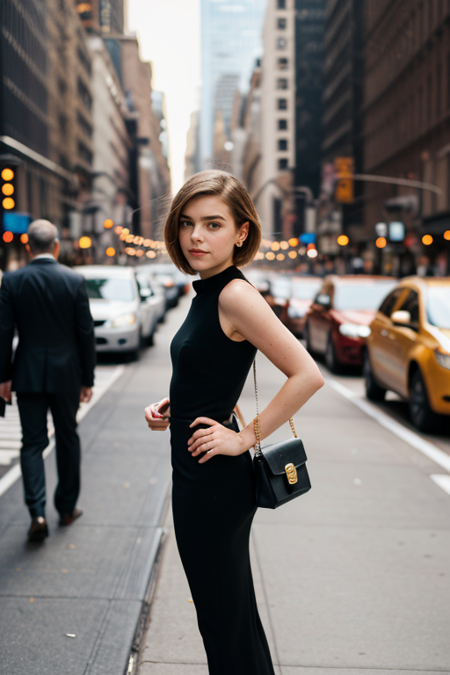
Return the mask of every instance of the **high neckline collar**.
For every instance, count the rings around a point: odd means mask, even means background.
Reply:
[[[205,279],[199,279],[193,282],[193,287],[197,295],[210,290],[217,288],[223,282],[224,278],[230,276],[231,271],[235,272],[236,268],[233,264],[224,270],[212,276]]]

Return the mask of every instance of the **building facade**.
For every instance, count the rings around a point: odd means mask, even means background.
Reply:
[[[70,214],[75,211],[83,212],[83,205],[90,186],[90,177],[92,169],[92,127],[91,60],[85,44],[85,35],[72,0],[38,2],[34,0],[4,0],[1,7],[1,50],[0,161],[14,162],[17,166],[15,205],[8,213],[2,212],[3,230],[14,229],[14,213],[23,214],[22,223],[38,217],[48,218],[61,229],[63,239],[69,237]],[[9,262],[4,257],[2,265],[15,264],[13,260],[24,256],[23,249],[10,245],[8,249]]]
[[[269,0],[264,23],[263,38],[263,55],[261,69],[261,155],[262,159],[261,176],[261,184],[254,195],[265,235],[277,238],[286,238],[292,234],[294,211],[293,189],[296,158],[295,141],[296,132],[295,127],[296,100],[295,85],[295,0]]]
[[[363,231],[364,213],[363,202],[364,182],[353,183],[352,197],[348,204],[335,202],[334,179],[334,167],[336,158],[342,157],[351,158],[355,174],[363,174],[363,151],[364,145],[362,133],[364,78],[364,3],[359,0],[328,0],[326,7],[324,42],[323,85],[323,112],[322,116],[323,138],[321,149],[321,157],[324,179],[319,211],[320,215],[320,222],[318,226],[322,251],[335,254],[339,251],[337,236],[343,233],[348,234],[353,241],[361,242],[365,236]]]
[[[375,237],[374,227],[379,222],[403,222],[406,227],[406,236],[403,242],[386,247],[384,258],[388,270],[404,274],[414,271],[419,257],[424,256],[442,271],[448,270],[448,248],[442,234],[450,228],[450,4],[446,2],[414,0],[405,3],[400,0],[366,0],[364,127],[364,172],[386,177],[387,183],[373,183],[366,192],[364,210],[364,225],[367,238],[373,241]],[[388,183],[390,178],[411,180],[431,184],[423,189]],[[428,246],[423,246],[422,239],[423,234],[429,234],[434,241]],[[395,260],[400,260],[400,270],[395,269]]]
[[[261,30],[265,6],[261,0],[242,0],[238,3],[231,3],[227,0],[201,0],[201,66],[202,76],[200,138],[201,163],[203,168],[208,168],[213,160],[213,137],[214,127],[219,111],[223,121],[224,131],[228,138],[235,88],[245,92],[248,88],[255,58],[261,54]]]

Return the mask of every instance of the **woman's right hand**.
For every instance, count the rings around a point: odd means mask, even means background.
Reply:
[[[145,416],[148,426],[151,430],[159,430],[163,431],[167,429],[170,424],[170,402],[169,398],[164,398],[164,399],[145,408]]]

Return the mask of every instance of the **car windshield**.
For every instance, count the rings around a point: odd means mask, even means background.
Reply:
[[[427,313],[429,323],[434,326],[445,329],[450,329],[450,286],[436,286],[428,288],[427,299]]]
[[[359,284],[336,284],[334,299],[334,308],[338,310],[376,310],[385,297],[396,284],[396,280],[387,280],[385,281],[374,281],[372,282],[366,281]]]
[[[109,278],[91,278],[86,280],[89,299],[101,299],[110,301],[131,302],[135,299],[135,290],[133,285],[129,279]]]
[[[292,281],[292,297],[296,299],[303,300],[311,300],[317,292],[323,280],[318,279],[317,282],[313,281]]]

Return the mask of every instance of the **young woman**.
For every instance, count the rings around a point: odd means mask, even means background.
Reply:
[[[196,294],[187,317],[171,344],[173,370],[169,397],[145,409],[147,424],[153,430],[166,430],[170,420],[173,475],[172,501],[175,533],[181,558],[189,583],[207,655],[210,675],[274,675],[271,657],[256,605],[249,556],[250,527],[256,510],[251,457],[248,451],[256,443],[252,421],[240,432],[232,414],[258,349],[287,376],[287,381],[260,416],[261,435],[264,439],[286,422],[324,383],[316,364],[301,345],[280,322],[256,289],[249,284],[237,267],[250,262],[258,250],[261,237],[258,215],[248,193],[239,181],[230,174],[219,171],[206,171],[193,175],[174,198],[165,228],[166,246],[173,261],[184,273],[201,275],[193,284]]]

